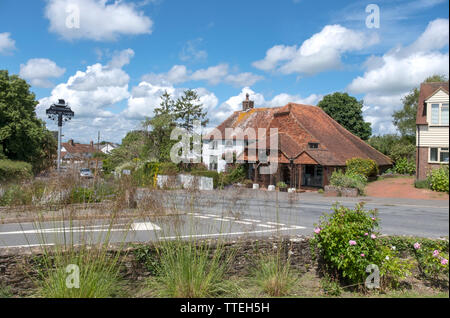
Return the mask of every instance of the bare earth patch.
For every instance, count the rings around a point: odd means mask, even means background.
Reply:
[[[418,189],[414,187],[414,176],[406,177],[388,178],[381,180],[375,181],[368,184],[365,190],[367,196],[375,197],[394,198],[419,199],[430,200],[449,200],[449,195],[445,193],[432,191],[427,189]]]

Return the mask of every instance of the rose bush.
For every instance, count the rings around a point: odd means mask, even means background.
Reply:
[[[400,259],[396,250],[385,245],[378,238],[379,234],[377,231],[378,226],[377,211],[375,210],[365,211],[362,204],[357,204],[355,209],[350,209],[343,206],[334,205],[333,209],[333,213],[322,216],[319,224],[315,225],[314,237],[311,241],[312,247],[318,252],[326,271],[336,277],[340,277],[350,284],[359,284],[363,285],[368,275],[366,272],[366,267],[371,264],[377,265],[380,271],[380,276],[382,287],[387,287],[389,284],[394,287],[410,273],[411,264],[408,261]]]

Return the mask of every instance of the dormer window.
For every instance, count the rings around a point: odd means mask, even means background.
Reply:
[[[447,103],[432,103],[431,106],[431,119],[430,124],[433,125],[449,125],[449,104]]]
[[[310,143],[312,142],[308,143],[308,148],[311,149],[318,149],[319,147],[319,143]]]

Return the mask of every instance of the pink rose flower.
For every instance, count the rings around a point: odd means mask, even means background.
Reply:
[[[414,247],[416,250],[420,249],[421,246],[420,243],[416,242],[414,245]]]
[[[350,240],[349,243],[351,246],[356,245],[356,241],[352,240]]]
[[[439,251],[438,250],[434,250],[433,253],[433,257],[437,257],[439,255]]]
[[[377,219],[373,217],[372,216],[372,220],[375,221]]]
[[[314,231],[316,234],[319,234],[321,230],[320,228],[315,228]]]
[[[376,235],[375,234],[371,234],[371,238],[374,239],[376,239]]]
[[[365,254],[363,253],[359,254],[362,256],[360,257],[365,257]]]
[[[441,264],[443,265],[447,265],[448,264],[448,260],[444,258],[441,260]]]
[[[368,236],[368,233],[363,234],[366,236]]]

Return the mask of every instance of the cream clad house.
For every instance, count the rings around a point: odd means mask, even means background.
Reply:
[[[420,89],[416,122],[416,178],[420,180],[425,179],[429,171],[442,165],[448,165],[449,161],[449,86],[448,82],[432,82],[430,83],[422,83]]]

